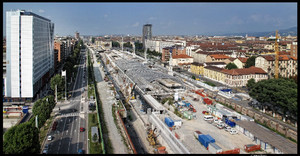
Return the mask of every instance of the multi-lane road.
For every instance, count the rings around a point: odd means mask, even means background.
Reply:
[[[87,123],[88,115],[87,117],[88,109],[88,104],[82,97],[87,100],[86,95],[87,76],[86,69],[86,51],[80,53],[80,64],[79,64],[76,78],[73,90],[71,92],[71,96],[68,101],[63,103],[57,104],[53,111],[56,113],[56,116],[53,123],[57,122],[56,130],[52,130],[51,126],[49,131],[48,136],[53,136],[53,140],[46,140],[44,145],[49,144],[48,154],[77,154],[79,149],[83,150],[84,153],[87,153],[87,134],[88,134],[87,130],[80,132],[80,127],[87,128]]]

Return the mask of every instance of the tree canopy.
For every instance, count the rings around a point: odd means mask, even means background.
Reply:
[[[65,81],[63,77],[61,75],[57,74],[53,77],[52,77],[50,81],[50,85],[51,89],[55,91],[55,85],[57,85],[57,91],[63,91],[65,88]]]
[[[247,85],[246,85],[249,90],[253,88],[255,84],[255,80],[252,78],[248,80]]]
[[[285,78],[278,78],[280,79],[275,79],[263,80],[256,83],[255,82],[252,88],[251,85],[252,83],[248,81],[248,83],[250,86],[250,90],[249,95],[253,98],[262,103],[266,102],[272,104],[273,109],[274,108],[280,108],[285,115],[288,111],[289,112],[294,115],[297,116],[297,85],[293,80]]]
[[[40,152],[39,133],[37,128],[33,126],[30,122],[26,122],[24,123],[19,124],[21,125],[14,126],[11,128],[5,133],[4,132],[3,152],[5,154],[37,154]]]
[[[120,44],[118,42],[114,41],[112,41],[112,47],[120,47]]]
[[[256,56],[252,56],[248,58],[245,64],[245,68],[248,68],[252,66],[255,66],[255,62]]]
[[[225,68],[225,69],[229,69],[229,70],[233,69],[237,69],[238,67],[233,63],[228,63]]]

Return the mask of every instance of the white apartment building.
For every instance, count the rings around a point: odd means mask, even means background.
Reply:
[[[186,53],[187,55],[192,57],[192,52],[194,51],[191,51],[196,49],[199,48],[199,45],[189,45],[191,46],[186,46]]]
[[[162,53],[162,49],[166,47],[171,47],[175,45],[180,45],[184,47],[186,46],[186,41],[178,40],[169,40],[165,41],[161,40],[145,40],[145,42],[146,48],[150,48],[148,49],[152,51],[154,50],[160,53]]]
[[[53,72],[54,62],[54,40],[53,36],[54,32],[54,25],[49,19],[45,18],[33,13],[22,10],[15,11],[10,11],[6,12],[6,39],[7,47],[6,45],[7,56],[6,54],[7,64],[6,80],[5,89],[5,97],[9,98],[20,99],[33,98],[42,86],[43,80],[42,79],[45,75],[49,75]]]

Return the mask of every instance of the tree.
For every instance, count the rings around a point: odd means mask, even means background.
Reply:
[[[255,83],[255,80],[252,78],[248,80],[247,85],[246,85],[249,90],[250,90],[254,87]]]
[[[129,42],[127,42],[122,45],[125,47],[132,48],[132,44]]]
[[[112,47],[120,47],[120,44],[118,42],[114,41],[112,41]]]
[[[261,103],[268,103],[272,104],[272,107],[276,107],[280,108],[283,112],[286,115],[287,111],[297,116],[297,84],[292,80],[284,78],[278,78],[280,79],[275,79],[263,80],[256,83],[250,90],[249,95]]]
[[[65,88],[65,82],[62,76],[58,74],[55,75],[55,76],[51,78],[50,82],[51,86],[50,86],[52,90],[56,91],[55,90],[55,85],[57,85],[57,91],[63,91]]]
[[[245,68],[248,68],[252,66],[255,66],[255,62],[256,56],[252,56],[248,58],[245,64]]]
[[[93,141],[97,141],[97,135],[96,132],[93,136]]]
[[[40,152],[39,133],[38,129],[35,127],[29,122],[24,122],[26,123],[21,123],[20,125],[14,126],[11,128],[4,134],[3,151],[4,154],[37,154]]]
[[[237,69],[238,67],[233,63],[228,63],[225,68],[225,69],[229,69],[229,70],[233,69]]]

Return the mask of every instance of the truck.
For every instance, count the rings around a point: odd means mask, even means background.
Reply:
[[[225,123],[231,127],[235,127],[236,125],[236,123],[235,122],[230,120],[227,118],[225,118]]]
[[[211,143],[214,143],[215,142],[215,138],[214,140],[210,135],[199,134],[201,135],[198,135],[198,140],[204,147],[208,149],[208,145]]]
[[[194,135],[196,139],[198,139],[198,135],[203,134],[199,131],[194,131]]]
[[[210,152],[214,154],[221,152],[222,152],[222,148],[218,146],[218,145],[214,143],[210,143],[208,146],[209,153]]]

